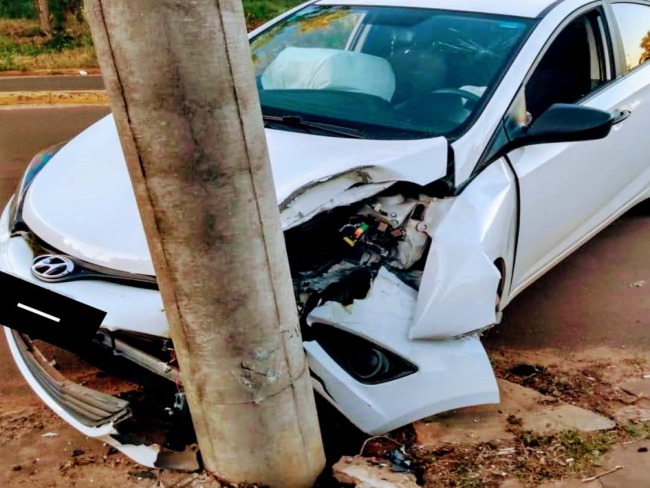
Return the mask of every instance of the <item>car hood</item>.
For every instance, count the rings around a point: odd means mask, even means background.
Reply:
[[[47,243],[62,252],[94,264],[125,272],[155,275],[145,236],[113,117],[109,115],[86,130],[64,146],[39,174],[28,191],[23,208],[23,218],[32,231]],[[320,211],[367,198],[399,180],[424,185],[444,177],[448,169],[448,143],[443,137],[410,141],[384,141],[338,138],[267,129],[266,134],[278,202],[280,206],[283,227],[287,229],[308,219]]]

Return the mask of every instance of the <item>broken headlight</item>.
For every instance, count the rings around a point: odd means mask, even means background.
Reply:
[[[314,340],[331,356],[334,361],[356,380],[364,384],[378,384],[392,381],[417,372],[417,367],[394,353],[382,347],[355,335],[328,325],[316,323],[310,327],[310,339]]]
[[[9,228],[12,233],[21,229],[22,221],[22,209],[27,190],[37,175],[54,156],[66,143],[61,143],[46,149],[36,154],[29,163],[20,181],[10,205],[9,212]]]

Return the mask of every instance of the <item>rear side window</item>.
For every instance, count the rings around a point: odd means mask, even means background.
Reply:
[[[625,52],[627,66],[629,70],[633,69],[650,60],[650,6],[630,3],[615,3],[612,6],[621,35]]]

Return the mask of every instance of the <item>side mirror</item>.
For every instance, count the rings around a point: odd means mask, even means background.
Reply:
[[[614,114],[605,111],[573,104],[554,104],[527,128],[523,130],[521,134],[514,143],[518,146],[547,143],[570,142],[593,140],[604,138],[609,134],[614,122]]]
[[[507,120],[502,121],[479,166],[483,167],[490,162],[495,160],[520,147],[537,144],[567,142],[574,142],[600,139],[606,137],[617,120],[613,114],[608,112],[578,105],[568,104],[554,104],[527,127],[511,124]],[[618,120],[628,115],[622,113]]]

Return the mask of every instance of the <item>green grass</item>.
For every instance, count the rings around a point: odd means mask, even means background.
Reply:
[[[87,68],[96,67],[97,63],[88,26],[71,17],[66,24],[65,30],[59,31],[51,39],[43,36],[36,20],[22,19],[0,19],[0,71],[15,70],[30,70],[39,69],[52,70],[70,68]]]
[[[247,23],[249,28],[253,28],[274,17],[302,3],[302,0],[243,0]]]
[[[51,70],[74,68],[94,68],[98,66],[88,25],[73,15],[68,16],[52,39],[48,39],[41,32],[32,7],[32,0],[0,0],[0,71]],[[248,28],[254,28],[285,11],[301,3],[303,0],[243,0]]]

